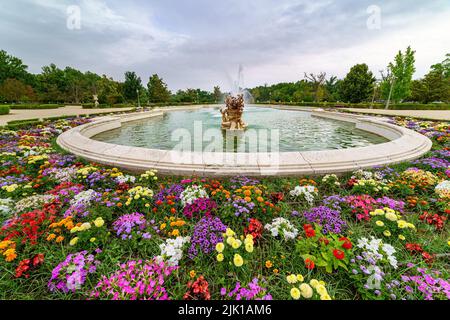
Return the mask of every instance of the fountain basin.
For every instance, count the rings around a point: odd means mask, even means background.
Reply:
[[[326,150],[263,152],[230,152],[176,151],[169,148],[163,149],[121,145],[112,143],[103,142],[92,139],[96,135],[119,128],[131,122],[163,116],[167,112],[176,111],[197,110],[216,106],[185,106],[181,107],[157,108],[150,111],[113,116],[102,117],[90,123],[69,130],[58,137],[57,142],[64,149],[76,155],[95,162],[122,168],[134,172],[140,172],[150,169],[156,169],[162,174],[178,175],[223,176],[245,175],[252,176],[269,176],[273,175],[286,176],[312,175],[326,173],[339,173],[416,159],[431,149],[432,142],[426,137],[411,130],[394,125],[381,120],[363,116],[303,108],[282,106],[260,106],[280,110],[293,110],[302,112],[309,111],[312,117],[342,121],[353,125],[356,129],[361,130],[383,137],[386,142],[366,146],[342,149]]]

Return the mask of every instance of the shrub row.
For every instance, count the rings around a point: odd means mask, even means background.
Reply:
[[[10,110],[10,107],[7,105],[0,105],[0,115],[2,115],[9,114]]]
[[[28,128],[35,125],[42,124],[43,122],[44,121],[36,120],[25,120],[21,122],[11,123],[13,124],[8,123],[5,127],[8,129],[13,130],[18,130]]]
[[[56,109],[62,106],[63,105],[53,104],[13,104],[8,106],[12,109]]]

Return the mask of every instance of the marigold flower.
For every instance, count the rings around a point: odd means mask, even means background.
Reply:
[[[63,241],[64,240],[64,236],[58,236],[55,241],[57,243],[59,243]]]
[[[53,234],[47,235],[49,236],[45,239],[48,241],[51,241],[56,238],[56,235],[52,233]]]
[[[300,290],[294,287],[290,290],[290,294],[293,299],[298,300],[300,298],[301,294]]]
[[[391,236],[391,232],[389,230],[385,230],[383,233],[386,237],[390,237]]]
[[[304,298],[309,299],[313,296],[313,290],[310,285],[304,283],[299,286],[301,293],[301,294]]]
[[[70,243],[69,241],[70,246],[75,246],[77,243],[79,239],[80,238],[76,237],[72,239],[71,238]]]
[[[221,253],[219,253],[216,258],[218,262],[222,262],[224,259],[224,255]]]
[[[224,249],[224,247],[225,247],[223,242],[220,242],[216,244],[216,248],[215,246],[217,252],[222,253]]]
[[[191,270],[189,273],[190,277],[193,278],[197,275],[196,274],[195,270]]]
[[[3,253],[3,254],[6,258],[5,260],[8,262],[10,262],[14,260],[17,256],[17,255],[14,248],[10,248]]]
[[[296,275],[292,274],[290,276],[289,274],[286,278],[287,282],[291,284],[295,284],[298,280]]]
[[[273,263],[269,260],[267,260],[265,263],[266,268],[270,269],[271,267],[272,269]]]
[[[242,266],[244,262],[242,256],[238,255],[240,254],[235,254],[233,260],[234,264],[236,267],[240,267]]]
[[[94,222],[94,225],[98,228],[102,227],[103,226],[105,222],[102,217],[98,217]]]

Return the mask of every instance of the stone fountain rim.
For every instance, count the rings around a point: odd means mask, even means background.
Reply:
[[[58,136],[57,143],[65,150],[78,156],[94,162],[124,169],[133,172],[141,172],[151,169],[157,169],[160,174],[190,176],[233,176],[237,175],[258,176],[293,176],[316,175],[328,173],[341,173],[397,163],[417,159],[431,149],[432,143],[427,137],[409,129],[404,128],[373,117],[327,111],[319,109],[277,105],[258,105],[258,107],[311,112],[312,116],[332,119],[354,123],[357,128],[388,138],[389,142],[362,147],[332,150],[268,153],[185,152],[181,153],[171,150],[153,149],[112,144],[90,139],[97,134],[120,127],[123,123],[162,115],[166,112],[174,111],[193,110],[209,107],[217,107],[217,105],[196,105],[190,106],[157,108],[147,111],[101,117],[89,123],[71,129]]]

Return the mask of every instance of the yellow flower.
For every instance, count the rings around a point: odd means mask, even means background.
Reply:
[[[93,236],[90,240],[91,243],[95,242],[96,240],[95,236],[94,238]]]
[[[298,280],[297,281],[297,276],[293,274],[289,275],[286,278],[288,283],[293,284],[295,284]]]
[[[220,253],[222,253],[224,249],[224,243],[222,242],[220,242],[216,244],[216,251]]]
[[[243,262],[243,258],[238,254],[235,254],[234,257],[233,261],[235,266],[237,267],[241,267],[242,266],[244,261]]]
[[[328,295],[330,294],[325,294],[320,296],[320,300],[332,300],[330,296]]]
[[[327,290],[325,286],[321,284],[318,284],[315,288],[317,292],[318,292],[320,296],[322,296],[326,294],[328,294]]]
[[[102,217],[98,217],[94,222],[94,225],[99,228],[103,226],[105,222],[104,221]]]
[[[294,287],[290,290],[290,294],[293,299],[297,300],[299,299],[301,295],[300,290]]]
[[[227,228],[226,233],[225,233],[227,237],[233,237],[235,235],[234,231],[229,228]]]
[[[406,239],[404,235],[401,234],[397,237],[401,240],[404,241]]]
[[[398,220],[397,222],[397,226],[401,229],[403,229],[407,227],[407,222],[403,220]]]
[[[316,287],[319,283],[319,281],[315,279],[312,279],[309,284],[312,286],[310,287],[316,288]]]
[[[230,236],[231,237],[228,237],[226,241],[228,245],[232,246],[233,243],[236,239],[234,237]]]
[[[304,277],[300,274],[298,274],[297,277],[297,281],[299,282],[303,282],[304,281]]]
[[[301,293],[304,298],[309,299],[311,298],[313,294],[313,290],[310,285],[304,283],[300,285],[300,289]]]
[[[384,225],[384,223],[382,221],[378,220],[377,222],[376,220],[376,225],[380,227],[383,227]]]
[[[77,243],[79,239],[80,238],[76,237],[72,239],[71,238],[70,243],[69,241],[70,246],[75,246]]]
[[[390,211],[392,212],[387,212],[385,215],[386,219],[390,220],[391,221],[397,221],[397,214],[396,216],[395,212]]]
[[[391,232],[389,230],[385,230],[383,233],[386,237],[390,237],[391,236]]]
[[[83,231],[87,230],[91,228],[91,224],[88,222],[83,223],[80,227],[80,230]]]
[[[191,270],[189,273],[190,277],[193,278],[197,275],[196,274],[195,270]]]
[[[449,239],[447,243],[448,245],[449,247],[450,245],[450,241]]]
[[[73,227],[70,231],[70,233],[74,233],[80,231],[80,227],[77,226]]]
[[[250,243],[253,245],[254,244],[253,237],[252,235],[248,234],[245,239],[244,242],[245,244]]]
[[[254,247],[252,243],[249,243],[245,244],[245,249],[247,252],[252,253],[254,251]]]
[[[221,253],[220,252],[217,256],[217,260],[218,262],[222,262],[224,259],[224,255]]]
[[[377,209],[369,214],[373,215],[384,215],[385,212],[381,209]]]
[[[240,240],[236,240],[234,241],[233,241],[231,245],[233,248],[233,249],[237,249],[241,246],[242,242]]]

